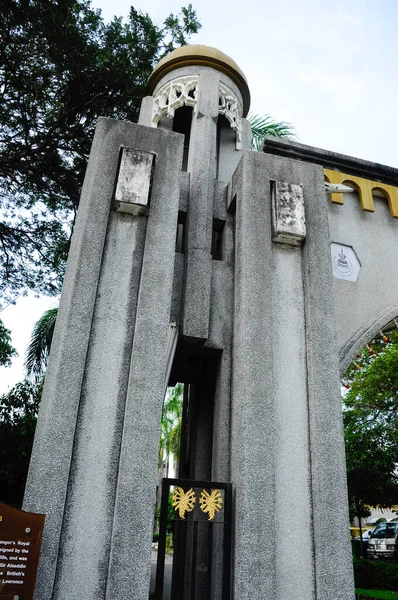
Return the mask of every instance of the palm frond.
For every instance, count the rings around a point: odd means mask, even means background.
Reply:
[[[181,438],[182,432],[182,418],[180,417],[176,422],[174,426],[170,432],[169,439],[169,447],[170,451],[174,456],[177,461],[179,461],[180,457]]]
[[[26,352],[25,362],[25,366],[27,377],[33,377],[37,383],[42,376],[46,368],[54,331],[58,308],[53,308],[46,311],[34,325],[30,342]]]
[[[252,149],[256,150],[260,150],[265,136],[268,135],[275,137],[291,140],[297,139],[294,127],[289,123],[284,121],[278,122],[273,119],[269,114],[262,116],[249,114],[247,118],[250,123],[252,134]]]
[[[183,398],[184,388],[183,384],[179,383],[173,388],[168,388],[162,410],[160,434],[159,459],[159,465],[164,459],[168,460],[171,453],[178,461],[181,438],[182,417],[183,405]]]
[[[164,412],[174,417],[178,417],[182,414],[183,394],[183,386],[181,383],[177,383],[171,390],[169,387],[169,393],[166,398],[164,404]]]

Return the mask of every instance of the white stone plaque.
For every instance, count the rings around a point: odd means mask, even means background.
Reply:
[[[149,196],[154,158],[155,154],[124,147],[122,154],[115,195],[115,205],[116,211],[128,213],[136,215],[147,213],[149,202]]]
[[[306,235],[305,215],[303,189],[301,185],[284,182],[274,181],[271,188],[272,200],[272,215],[273,241],[275,242],[293,245],[300,245]]]
[[[352,247],[343,244],[331,243],[331,251],[333,274],[335,278],[350,281],[357,281],[361,265]]]

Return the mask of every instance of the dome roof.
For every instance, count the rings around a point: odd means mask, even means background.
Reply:
[[[203,45],[189,45],[178,48],[166,56],[160,61],[152,72],[148,81],[149,93],[152,94],[155,87],[162,77],[171,71],[181,67],[193,65],[205,66],[215,68],[230,77],[238,87],[242,95],[243,103],[243,116],[246,116],[249,109],[250,101],[250,94],[246,78],[242,71],[235,62],[229,56],[215,48]]]

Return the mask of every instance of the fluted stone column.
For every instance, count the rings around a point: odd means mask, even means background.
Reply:
[[[322,167],[280,157],[246,152],[233,178],[230,194],[231,210],[236,204],[235,225],[235,289],[232,409],[232,436],[231,475],[236,490],[235,503],[234,590],[239,600],[282,600],[288,597],[297,600],[338,598],[353,600],[351,553],[347,531],[348,520],[344,448],[338,374],[338,359],[328,232],[327,210]],[[324,542],[330,529],[338,533],[332,546]],[[302,224],[306,221],[306,231],[297,226],[300,203]]]
[[[24,503],[25,509],[47,514],[35,600],[131,598],[131,589],[135,589],[135,599],[146,600],[148,596],[153,504],[155,492],[161,410],[163,400],[175,252],[175,235],[179,198],[179,177],[184,139],[178,134],[103,118],[97,127],[72,244],[41,406]],[[132,148],[142,153],[156,153],[149,205],[146,213],[117,212],[113,201],[121,148]],[[134,168],[130,185],[134,185]]]

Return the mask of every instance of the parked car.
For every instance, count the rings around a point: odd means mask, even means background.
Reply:
[[[369,558],[373,558],[398,560],[398,522],[384,522],[378,524],[371,535],[370,539],[368,543],[367,554]]]
[[[363,530],[362,535],[363,548],[365,555],[366,556],[368,548],[368,543],[371,537],[371,533],[373,532],[373,528],[368,530]],[[358,535],[353,538],[356,542],[360,544],[360,535]]]
[[[362,533],[362,538],[363,542],[367,542],[370,540],[372,532],[375,530],[373,529],[369,529],[371,530],[364,530]],[[358,540],[360,540],[360,535],[358,535],[353,538],[353,539]]]

